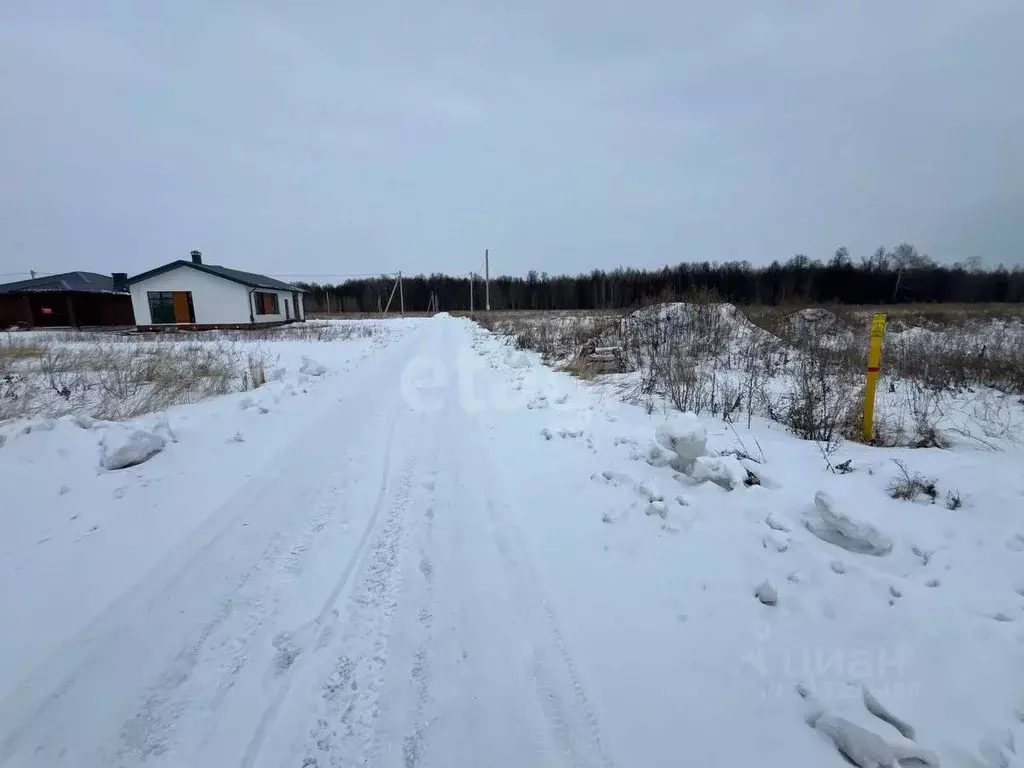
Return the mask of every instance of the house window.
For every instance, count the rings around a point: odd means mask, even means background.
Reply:
[[[254,297],[255,313],[258,315],[273,315],[280,314],[278,300],[278,295],[275,293],[254,292]]]
[[[165,292],[159,292],[149,291],[147,295],[149,304],[151,324],[176,324],[195,323],[195,314],[192,293],[183,291]]]

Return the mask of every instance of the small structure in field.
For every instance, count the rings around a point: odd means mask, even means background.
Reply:
[[[41,277],[0,285],[0,328],[15,326],[24,328],[45,327],[51,328],[68,327],[131,327],[135,321],[125,272],[108,275],[89,272],[76,271]]]
[[[203,263],[200,251],[192,251],[190,261],[178,260],[135,276],[128,281],[138,330],[146,331],[235,329],[262,328],[305,320],[303,289],[268,276]]]
[[[595,342],[589,342],[581,347],[572,366],[577,370],[591,375],[624,372],[627,368],[621,347],[614,346],[604,347],[598,347]]]

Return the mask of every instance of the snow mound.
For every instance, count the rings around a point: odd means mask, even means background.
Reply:
[[[773,606],[777,604],[778,600],[778,595],[774,586],[766,579],[755,589],[755,595],[762,604],[769,606]]]
[[[747,476],[747,471],[734,456],[723,456],[717,457],[705,456],[695,458],[690,476],[697,481],[707,481],[712,482],[728,490],[733,490],[743,486]]]
[[[327,372],[327,368],[320,363],[303,354],[299,372],[311,376],[319,376],[323,375]]]
[[[904,760],[909,764],[928,766],[938,768],[939,762],[938,757],[928,750],[913,745],[891,744],[873,732],[859,726],[841,717],[824,714],[813,723],[814,728],[831,739],[837,750],[853,764],[862,768],[889,768],[902,766]]]
[[[114,470],[133,466],[143,463],[164,449],[167,441],[163,436],[140,428],[113,424],[107,428],[100,442],[101,454],[101,464],[105,469]]]
[[[881,556],[887,555],[892,551],[893,541],[868,522],[855,520],[837,509],[834,499],[828,494],[819,490],[815,495],[813,512],[808,515],[804,522],[808,530],[819,538],[854,553]]]
[[[508,367],[515,369],[524,369],[532,367],[532,363],[528,354],[524,351],[510,350],[505,354],[505,362]]]
[[[178,442],[177,437],[170,425],[169,419],[166,413],[158,413],[145,418],[140,421],[140,426],[144,429],[164,438],[166,442],[174,443]]]
[[[707,431],[705,426],[694,413],[681,413],[657,428],[655,436],[657,443],[676,454],[679,459],[678,466],[672,465],[677,469],[688,473],[693,469],[696,458],[707,455]]]

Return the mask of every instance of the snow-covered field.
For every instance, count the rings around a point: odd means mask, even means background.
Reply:
[[[191,765],[294,766],[614,765],[843,766],[842,750],[858,765],[1013,766],[1024,734],[1024,452],[1012,433],[947,441],[951,447],[914,449],[804,440],[764,416],[687,415],[655,402],[623,403],[624,382],[584,382],[462,319],[387,321],[381,333],[334,342],[271,341],[281,369],[263,386],[151,413],[119,425],[77,417],[20,419],[0,425],[0,616],[0,766]],[[891,498],[890,487],[900,476],[899,459],[927,491],[912,502]],[[104,469],[126,454],[141,462],[122,469]],[[945,504],[948,491],[957,491],[962,505]],[[1015,415],[1012,396],[999,405]]]

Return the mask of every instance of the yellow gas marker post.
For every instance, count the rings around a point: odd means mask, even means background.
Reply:
[[[872,316],[867,364],[867,380],[865,392],[863,429],[863,438],[865,442],[870,442],[873,434],[873,421],[877,381],[880,369],[882,345],[886,324],[887,316],[883,313],[877,313]]]

